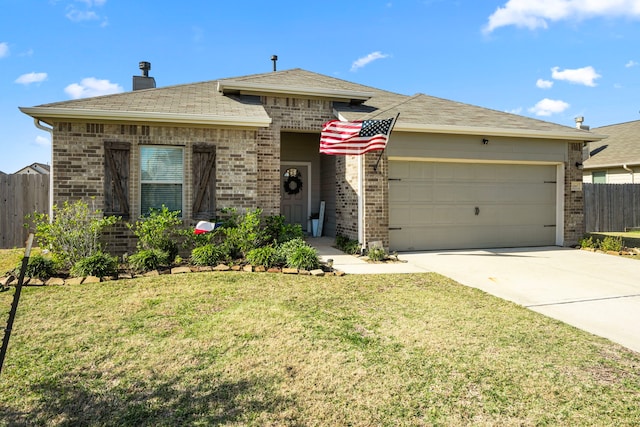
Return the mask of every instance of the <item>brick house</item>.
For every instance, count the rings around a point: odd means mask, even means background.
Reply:
[[[50,125],[52,134],[52,192],[54,201],[89,199],[105,212],[134,220],[161,203],[181,211],[185,222],[214,218],[219,208],[262,209],[267,214],[283,214],[289,222],[300,223],[307,232],[309,215],[318,211],[321,200],[325,202],[324,236],[344,235],[364,243],[380,240],[390,250],[414,250],[575,244],[583,233],[583,223],[580,161],[584,142],[602,139],[587,131],[424,95],[406,96],[299,69],[282,71],[168,87],[153,88],[106,96],[46,104],[20,110],[34,118],[37,126]],[[377,168],[379,151],[360,156],[329,156],[318,153],[321,124],[332,119],[390,118],[401,113]],[[113,233],[114,251],[127,250],[131,243],[124,229]],[[292,175],[301,186],[289,184]]]

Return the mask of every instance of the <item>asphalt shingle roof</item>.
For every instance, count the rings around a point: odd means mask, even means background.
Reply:
[[[590,144],[590,156],[584,163],[584,167],[590,169],[604,167],[621,166],[625,164],[630,165],[640,165],[640,121],[632,121],[624,123],[601,127],[594,129],[598,134],[607,135],[605,139]]]
[[[591,133],[571,127],[421,94],[410,96],[391,92],[300,69],[282,71],[251,75],[211,81],[136,91],[112,95],[46,104],[24,111],[36,118],[36,112],[45,112],[50,109],[73,112],[92,111],[118,112],[122,115],[139,113],[163,115],[168,118],[172,114],[187,116],[230,118],[248,117],[268,121],[268,116],[258,98],[223,94],[218,89],[218,83],[228,81],[260,85],[281,87],[286,94],[286,88],[311,88],[319,92],[339,90],[370,93],[372,97],[360,105],[335,102],[335,110],[348,120],[400,115],[396,128],[409,124],[424,126],[434,126],[508,130],[535,133],[554,133],[558,136],[567,135],[572,139],[599,139]]]

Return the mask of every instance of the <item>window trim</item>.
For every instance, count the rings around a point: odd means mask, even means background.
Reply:
[[[143,144],[138,146],[138,171],[139,175],[138,186],[138,194],[137,198],[139,215],[141,217],[147,216],[147,213],[142,212],[142,203],[143,193],[142,188],[143,184],[181,184],[181,199],[180,218],[185,218],[186,184],[187,186],[186,177],[186,147],[183,145],[172,145],[150,144]],[[180,182],[174,181],[155,181],[143,179],[142,171],[142,155],[143,149],[147,149],[149,148],[156,149],[160,148],[179,149],[181,152],[182,174]]]

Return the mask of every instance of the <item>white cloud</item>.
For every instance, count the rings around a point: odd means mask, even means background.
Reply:
[[[554,83],[554,82],[547,80],[542,79],[538,79],[536,82],[536,86],[539,88],[544,89],[548,89],[552,87]]]
[[[67,86],[64,90],[72,99],[77,99],[119,93],[123,92],[124,90],[118,83],[112,83],[108,80],[97,79],[92,77],[82,79],[80,83],[74,83]]]
[[[592,87],[596,86],[594,80],[601,77],[592,66],[589,66],[577,69],[569,69],[561,70],[557,67],[552,67],[552,79],[561,80],[576,84],[580,84]]]
[[[505,112],[509,113],[518,115],[522,113],[523,108],[522,107],[518,107],[511,110]]]
[[[8,43],[4,42],[3,42],[1,43],[0,44],[0,59],[9,55],[9,48]]]
[[[49,75],[46,73],[38,73],[32,72],[30,73],[24,74],[18,77],[14,82],[19,84],[28,85],[34,83],[39,83],[45,81]]]
[[[35,143],[38,145],[47,147],[51,145],[51,143],[50,139],[42,136],[37,136],[35,140]]]
[[[94,8],[103,6],[106,2],[106,0],[75,0],[75,3],[82,3],[86,6],[83,8],[79,8],[74,4],[69,4],[67,7],[66,17],[73,22],[80,22],[89,21],[102,20],[100,25],[104,27],[108,25],[108,19],[99,15],[94,9]]]
[[[640,18],[640,0],[516,0],[508,0],[504,7],[498,7],[494,13],[488,18],[488,22],[483,29],[483,33],[490,33],[498,28],[511,25],[532,30],[539,28],[548,29],[548,22],[567,20],[574,21],[601,16],[608,17],[633,17]]]
[[[72,6],[67,12],[66,17],[70,20],[74,22],[80,22],[85,21],[96,20],[100,19],[97,13],[93,11],[83,11],[79,10]]]
[[[381,53],[380,51],[376,51],[358,59],[352,63],[351,71],[357,71],[358,69],[363,67],[374,61],[379,59],[383,59],[389,57],[389,55]]]
[[[552,114],[561,113],[571,106],[564,101],[545,98],[537,103],[535,106],[528,109],[529,112],[534,113],[538,116],[551,116]]]
[[[637,62],[633,60],[629,60],[625,65],[626,68],[629,68],[634,67],[638,65],[638,62]]]

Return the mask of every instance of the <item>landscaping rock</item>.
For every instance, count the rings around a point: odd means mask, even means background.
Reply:
[[[309,275],[311,274],[310,271],[306,270],[299,270],[298,273],[300,275]]]
[[[256,266],[254,269],[255,272],[266,272],[266,268],[263,266]]]
[[[61,286],[65,284],[65,280],[61,278],[57,277],[52,277],[54,278],[49,278],[45,283],[45,285],[50,286]]]
[[[153,277],[161,275],[159,274],[161,273],[157,270],[153,270],[143,274],[144,277]]]
[[[282,271],[283,274],[298,274],[299,272],[299,270],[295,268],[283,268]]]
[[[249,264],[248,264],[244,266],[243,267],[243,271],[246,272],[252,272],[253,270],[253,266]]]
[[[607,251],[606,253],[610,255],[620,255],[620,253],[616,251]]]
[[[268,273],[280,273],[282,270],[280,268],[276,267],[272,267],[267,270]]]
[[[215,271],[229,271],[230,269],[230,267],[224,264],[220,264],[212,269]]]
[[[119,273],[118,275],[118,279],[132,279],[133,277],[133,275],[129,273]]]
[[[191,269],[190,268],[185,266],[180,266],[182,267],[175,267],[171,269],[171,274],[180,274],[191,273]]]
[[[241,271],[242,267],[239,265],[233,265],[231,268],[232,271]]]
[[[335,276],[341,277],[345,276],[346,273],[342,271],[338,270],[335,270],[334,273]]]
[[[209,272],[213,271],[213,267],[211,266],[199,266],[194,268],[194,271],[201,272]]]
[[[41,279],[37,278],[30,278],[29,282],[27,283],[31,286],[44,286],[44,282]]]
[[[98,277],[94,276],[88,276],[84,279],[83,284],[96,283],[100,283],[101,281],[102,280]]]
[[[326,273],[321,269],[314,269],[316,270],[311,270],[310,273],[313,276],[320,277],[325,275]]]
[[[74,278],[70,278],[65,281],[65,284],[70,285],[79,285],[83,283],[84,279],[84,277],[72,277]]]
[[[171,269],[161,269],[163,270],[159,270],[159,274],[162,275],[166,275],[171,274]]]

